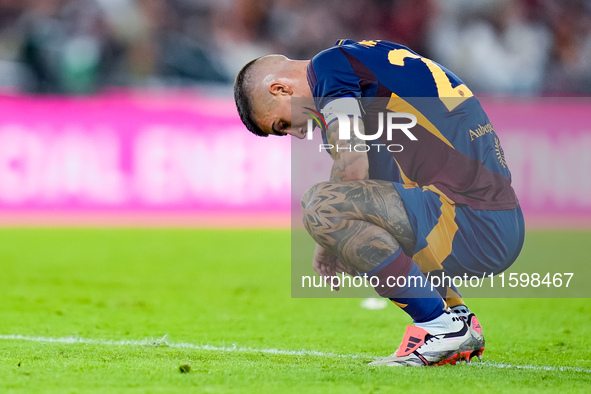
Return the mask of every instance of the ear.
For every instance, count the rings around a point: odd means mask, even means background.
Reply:
[[[273,81],[269,86],[269,92],[275,96],[282,95],[291,95],[293,94],[293,90],[288,80],[284,79],[280,79]]]

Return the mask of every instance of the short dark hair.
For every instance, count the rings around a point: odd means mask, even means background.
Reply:
[[[267,137],[269,134],[264,133],[254,120],[252,113],[252,103],[250,98],[252,91],[252,83],[249,79],[249,75],[252,67],[259,58],[256,58],[246,64],[237,75],[234,85],[234,95],[235,101],[240,118],[248,130],[258,136]]]

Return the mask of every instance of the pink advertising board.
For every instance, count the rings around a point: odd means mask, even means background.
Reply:
[[[108,224],[116,222],[152,225],[167,224],[210,225],[289,225],[291,197],[290,160],[290,141],[286,138],[258,138],[245,131],[237,115],[232,98],[177,93],[159,94],[116,93],[85,98],[9,96],[0,97],[0,224],[54,224],[74,222]],[[527,221],[532,226],[591,226],[591,101],[584,99],[482,99],[483,104],[500,138]]]
[[[528,227],[591,227],[591,100],[586,98],[526,98],[496,99],[489,98],[481,101],[501,141],[509,167],[512,173],[513,185],[520,200]]]
[[[290,198],[290,145],[288,140],[276,138],[263,140],[245,132],[231,99],[179,94],[159,95],[112,94],[86,98],[56,97],[0,97],[0,216],[8,223],[23,218],[45,217],[49,220],[121,219],[141,222],[143,218],[188,220],[198,219],[196,223],[228,223],[239,216],[254,220],[253,225],[265,224],[266,218],[288,217]]]

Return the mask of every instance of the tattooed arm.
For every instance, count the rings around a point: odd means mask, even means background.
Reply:
[[[327,139],[329,144],[333,146],[331,150],[331,155],[334,159],[330,177],[330,181],[344,181],[367,180],[369,165],[366,152],[357,152],[352,148],[356,145],[365,143],[353,133],[353,119],[351,119],[351,134],[352,136],[350,140],[342,140],[338,139],[338,122],[333,122],[329,127],[327,131]],[[317,244],[314,256],[313,267],[320,276],[328,277],[345,272],[355,275],[355,271],[344,265],[334,253],[330,252]],[[361,119],[359,119],[359,129],[363,134],[364,128]]]
[[[330,181],[343,181],[364,180],[368,180],[368,174],[369,164],[366,152],[355,152],[354,147],[359,144],[363,145],[365,142],[354,134],[353,129],[353,119],[351,119],[351,139],[347,140],[340,140],[338,137],[338,122],[334,122],[329,126],[326,134],[329,145],[333,147],[331,150],[331,155],[334,160],[330,177]],[[359,132],[364,133],[363,121],[359,118]]]

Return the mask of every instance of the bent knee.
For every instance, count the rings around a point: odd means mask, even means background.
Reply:
[[[323,182],[314,185],[308,188],[304,193],[301,199],[301,206],[303,210],[309,209],[314,205],[318,203],[318,197],[320,192],[323,188],[323,185],[330,182]]]
[[[301,205],[304,225],[310,230],[313,227],[317,227],[318,223],[323,221],[326,216],[337,217],[335,216],[340,216],[335,209],[330,209],[330,206],[336,201],[342,200],[342,196],[338,198],[339,193],[334,190],[343,184],[340,182],[329,182],[317,183],[306,190],[301,200]]]
[[[340,200],[350,187],[351,187],[356,183],[360,183],[361,181],[338,182],[330,181],[326,181],[313,185],[305,191],[301,200],[301,206],[303,210],[315,208],[323,204],[329,203],[333,200]]]

